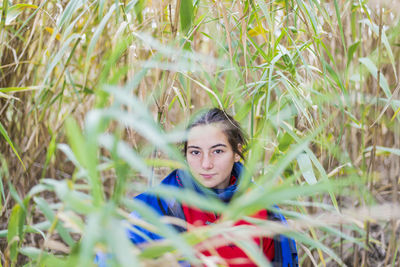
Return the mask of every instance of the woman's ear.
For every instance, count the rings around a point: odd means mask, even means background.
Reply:
[[[239,154],[235,153],[235,162],[239,162],[241,158]]]
[[[241,158],[239,154],[237,153],[235,153],[235,162],[239,162]],[[238,144],[238,151],[241,152],[242,152],[242,145],[240,144]]]

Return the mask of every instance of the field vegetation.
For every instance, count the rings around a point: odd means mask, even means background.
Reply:
[[[196,244],[213,235],[223,233],[247,251],[260,266],[269,266],[268,262],[251,247],[248,237],[257,233],[250,227],[237,232],[232,229],[232,221],[278,203],[290,220],[287,228],[268,222],[256,222],[266,235],[282,233],[297,239],[300,266],[399,266],[400,214],[398,185],[400,177],[400,99],[398,78],[400,74],[400,42],[399,3],[394,0],[240,0],[236,1],[176,0],[91,0],[33,0],[26,2],[3,0],[1,4],[0,41],[0,266],[91,266],[96,252],[113,253],[113,266],[176,266],[181,258],[215,267],[209,258],[196,259]],[[224,108],[241,122],[249,137],[244,188],[228,206],[188,194],[158,188],[157,192],[224,215],[221,223],[178,235],[149,210],[132,200],[133,196],[156,184],[172,169],[186,166],[179,145],[184,138],[184,128],[191,114],[202,108],[212,106]],[[124,231],[128,223],[136,223],[167,236],[165,240],[142,250],[130,243]],[[132,221],[128,214],[135,209],[145,220]]]

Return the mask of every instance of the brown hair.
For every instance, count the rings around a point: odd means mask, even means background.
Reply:
[[[239,151],[239,143],[244,148],[247,144],[247,138],[240,125],[235,119],[224,111],[218,108],[213,108],[201,112],[191,121],[187,127],[187,130],[200,125],[207,125],[217,123],[223,125],[223,131],[227,137],[228,141],[232,148],[233,152],[237,153],[244,161],[243,150]],[[186,156],[187,148],[187,139],[184,143],[184,147],[183,151]]]

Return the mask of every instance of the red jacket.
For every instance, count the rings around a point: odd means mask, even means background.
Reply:
[[[212,240],[218,241],[219,245],[224,236],[220,235],[199,244],[197,246],[200,250],[201,254],[205,256],[209,256],[213,255],[218,257],[218,263],[224,266],[237,267],[255,267],[257,266],[248,256],[243,250],[233,243],[226,240],[224,245],[216,247],[212,245]],[[182,206],[187,222],[192,226],[187,228],[189,232],[192,227],[199,227],[208,225],[217,221],[219,217],[215,214],[210,212],[205,212],[198,209],[189,207],[183,204]],[[266,237],[258,237],[253,239],[256,246],[260,248],[269,261],[272,261],[274,257],[274,244],[273,239]],[[251,217],[262,219],[267,219],[267,210],[261,210]],[[245,225],[250,225],[252,224],[244,220],[240,220],[234,224],[234,226]]]

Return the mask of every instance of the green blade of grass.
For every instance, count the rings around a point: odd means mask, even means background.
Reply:
[[[395,155],[400,156],[400,149],[396,148],[385,147],[381,146],[375,146],[376,150],[384,153],[394,154]],[[365,152],[369,152],[372,151],[373,147],[369,146],[371,147],[366,148],[365,151]]]
[[[307,153],[302,153],[298,155],[297,158],[298,165],[301,171],[304,178],[308,184],[313,184],[317,183],[317,182],[313,169],[311,161]]]
[[[71,0],[73,1],[69,1],[68,4],[61,15],[58,21],[57,20],[57,25],[60,29],[66,24],[68,25],[72,17],[74,12],[79,9],[82,5],[84,5],[86,1],[78,0]]]
[[[27,86],[25,87],[12,87],[0,88],[0,92],[5,93],[9,93],[25,91],[38,90],[43,87],[41,86]]]
[[[193,1],[191,0],[181,0],[180,11],[180,18],[181,28],[182,32],[186,35],[189,31],[191,27],[193,19]]]
[[[142,159],[133,149],[131,149],[127,143],[122,141],[118,141],[117,139],[112,136],[108,135],[102,135],[99,139],[100,145],[106,148],[111,151],[111,150],[115,149],[118,156],[119,157],[129,164],[129,166],[133,169],[140,171],[142,175],[146,177],[151,175],[151,172]]]
[[[108,11],[97,27],[92,37],[86,52],[85,69],[85,76],[86,76],[89,69],[89,67],[92,55],[95,47],[100,37],[104,30],[105,26],[106,26],[108,21],[111,17],[116,9],[116,5],[114,3],[109,9]]]
[[[362,42],[358,41],[356,42],[351,45],[350,46],[348,50],[347,59],[346,68],[349,68],[350,64],[353,59],[353,57],[355,53],[359,47],[361,43]]]
[[[153,209],[149,209],[147,205],[140,201],[136,200],[125,200],[124,203],[130,210],[134,210],[143,217],[146,221],[150,222],[155,226],[156,226],[159,231],[163,236],[171,241],[173,246],[177,249],[185,256],[190,259],[195,259],[194,251],[192,247],[188,245],[181,235],[177,234],[176,230],[171,226],[166,224],[159,219],[161,218]]]
[[[48,220],[54,225],[57,230],[57,233],[61,236],[62,240],[68,244],[71,248],[75,243],[70,234],[68,229],[66,229],[62,223],[63,222],[60,222],[58,218],[51,208],[50,209],[49,204],[47,201],[42,198],[38,197],[34,197],[35,202]]]
[[[98,161],[97,156],[97,136],[94,136],[86,138],[82,135],[80,128],[74,119],[70,118],[66,120],[66,133],[73,152],[80,165],[84,167],[85,171],[87,171],[87,177],[90,184],[92,194],[95,206],[100,205],[104,201],[103,192],[101,180],[100,180],[98,171],[97,166]],[[88,127],[92,129],[87,131],[94,135],[97,130],[98,125],[93,125],[93,127]],[[92,123],[97,124],[97,121]]]
[[[6,15],[5,25],[10,25],[24,10],[29,8],[36,9],[39,7],[37,5],[29,4],[16,4],[10,7],[9,7],[7,12]]]
[[[9,137],[7,132],[2,123],[0,121],[0,132],[4,138],[10,146],[25,170],[26,170],[26,168],[18,153],[15,148],[13,143]]]
[[[342,24],[340,12],[337,0],[334,0],[334,3],[336,15],[339,27],[342,43],[345,54],[345,57],[347,57],[347,49],[346,45],[345,38],[343,30],[343,26]]]
[[[74,33],[64,42],[61,48],[53,58],[49,65],[48,66],[46,74],[44,76],[43,81],[44,83],[49,79],[50,75],[54,69],[60,62],[62,58],[66,53],[69,48],[70,50],[70,46],[71,42],[81,37],[81,35]]]
[[[22,243],[23,239],[23,227],[25,220],[26,213],[25,212],[23,208],[18,204],[17,204],[13,207],[8,223],[8,225],[7,240],[10,251],[10,257],[12,262],[15,263],[18,255],[18,248],[20,243]]]
[[[395,64],[395,60],[391,46],[387,37],[386,33],[384,29],[382,29],[381,36],[381,40],[384,45],[389,57],[391,64],[392,64],[393,72],[395,76],[395,77],[397,81],[397,73]],[[364,19],[359,22],[368,26],[376,35],[377,36],[379,36],[379,26],[371,22],[371,20],[365,19]]]

